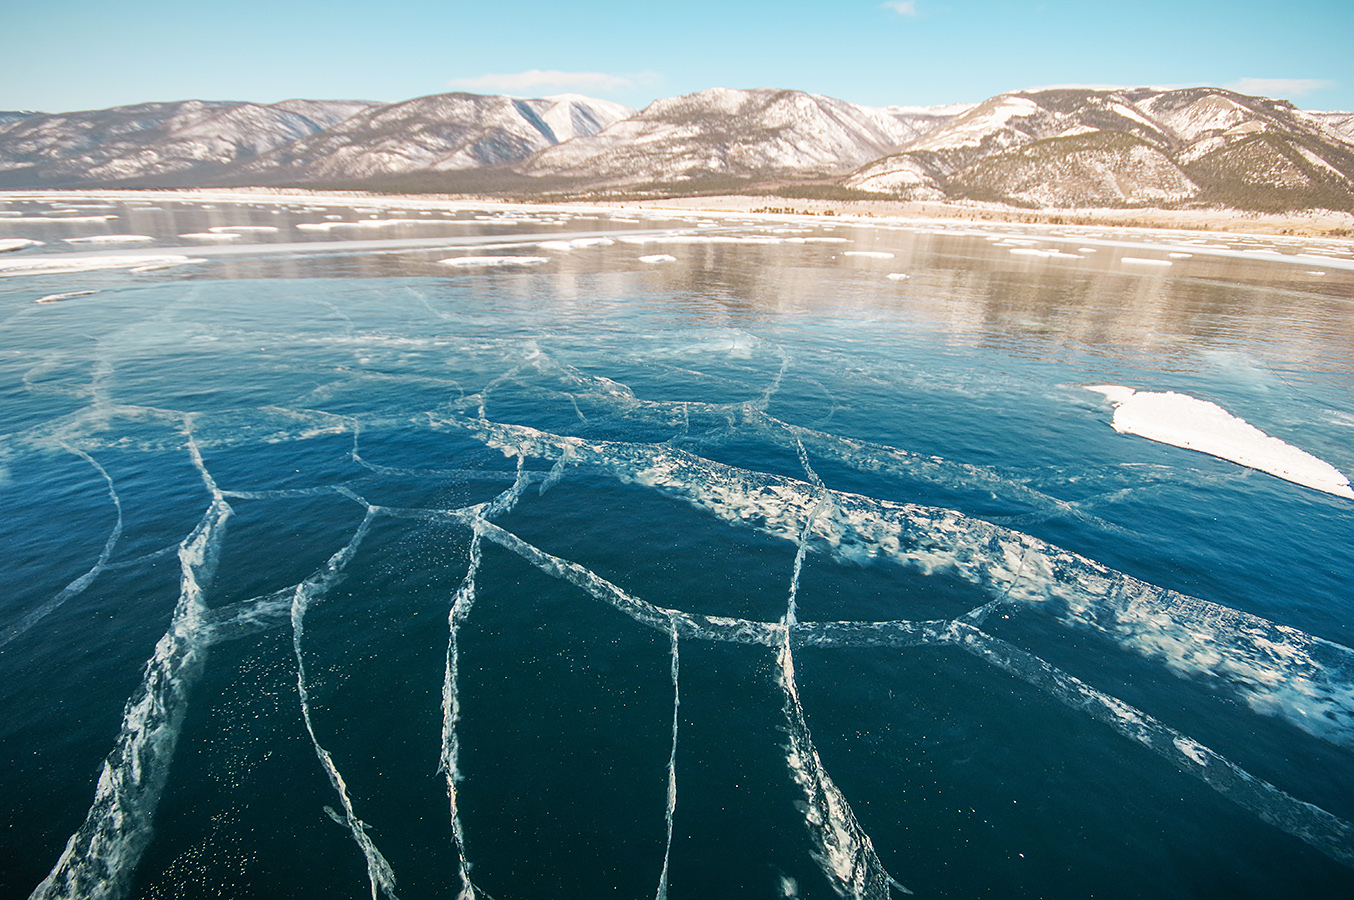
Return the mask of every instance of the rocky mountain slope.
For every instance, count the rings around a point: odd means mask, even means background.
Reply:
[[[900,148],[949,118],[949,113],[925,108],[873,108],[799,91],[714,89],[657,101],[641,112],[599,133],[543,150],[516,169],[527,177],[563,179],[606,188],[646,186],[693,188],[735,181],[842,174]]]
[[[800,91],[715,89],[657,101],[642,111],[577,95],[532,99],[453,93],[389,104],[295,100],[270,105],[190,101],[61,114],[0,112],[0,188],[275,185],[456,192],[540,198],[593,195],[654,196],[733,190],[849,197],[990,201],[1026,207],[1220,206],[1270,211],[1317,207],[1354,211],[1354,113],[1302,112],[1288,103],[1211,88],[1102,90],[1060,89],[1012,92],[979,103],[940,107],[868,107]]]
[[[1306,114],[1314,118],[1326,127],[1336,132],[1354,143],[1354,112],[1340,111],[1307,111]]]
[[[849,189],[910,199],[978,199],[1028,206],[1101,207],[1213,203],[1248,209],[1276,210],[1307,207],[1354,208],[1354,140],[1343,133],[1348,113],[1308,114],[1286,102],[1246,96],[1214,87],[1165,91],[1146,89],[1119,91],[1059,90],[1020,92],[994,97],[904,146],[899,153],[866,164],[842,182]]]
[[[572,94],[537,100],[454,92],[369,108],[326,130],[299,139],[237,167],[226,178],[233,183],[356,184],[418,173],[438,173],[487,168],[520,162],[532,154],[571,139],[590,136],[636,112],[631,107]]]
[[[148,183],[164,186],[188,186],[207,183],[238,163],[332,127],[373,104],[362,101],[294,100],[271,104],[193,101],[149,103],[103,110],[55,114],[33,113],[0,113],[0,188],[55,187]]]

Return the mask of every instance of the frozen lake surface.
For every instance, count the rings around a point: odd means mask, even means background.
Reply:
[[[0,898],[620,897],[1291,898],[1354,896],[1354,499],[1354,247],[1349,242],[1160,232],[515,207],[301,197],[0,194],[0,201],[0,636]]]

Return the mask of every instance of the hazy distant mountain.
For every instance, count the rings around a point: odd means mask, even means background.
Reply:
[[[718,88],[656,101],[641,112],[596,134],[541,151],[517,169],[530,177],[550,177],[609,187],[660,185],[677,189],[732,180],[841,174],[895,150],[947,119],[945,114],[922,108],[871,108],[813,94],[786,90],[736,90]]]
[[[380,104],[368,101],[322,100],[291,99],[271,104],[271,108],[297,113],[311,120],[323,128],[329,128],[348,119],[364,110]]]
[[[62,187],[93,184],[124,184],[191,185],[205,183],[233,164],[319,132],[372,105],[361,101],[286,101],[273,105],[189,100],[180,102],[150,103],[104,110],[51,114],[0,114],[0,187]]]
[[[231,181],[245,183],[352,184],[418,173],[438,173],[498,166],[521,161],[536,152],[576,137],[592,135],[635,112],[631,107],[571,94],[542,99],[522,99],[451,92],[368,109],[324,131],[290,143],[237,168],[228,176]]]
[[[1192,201],[1256,209],[1283,209],[1318,206],[1354,209],[1354,141],[1338,130],[1349,125],[1344,113],[1308,114],[1289,104],[1208,87],[1169,91],[1142,89],[1119,91],[1057,90],[1019,92],[994,97],[906,145],[899,153],[869,163],[844,180],[845,187],[912,199],[972,198],[1033,206],[1067,207],[1169,205]]]
[[[291,100],[269,105],[191,101],[62,114],[0,112],[0,187],[280,185],[486,193],[523,198],[599,193],[655,196],[738,190],[930,200],[981,200],[1031,207],[1112,207],[1218,205],[1263,211],[1319,207],[1354,211],[1354,112],[1301,112],[1288,103],[1211,88],[1099,90],[1061,89],[1013,92],[978,103],[938,107],[869,107],[799,91],[713,89],[655,102],[643,110],[572,94],[536,100],[452,92],[387,105],[355,101]]]

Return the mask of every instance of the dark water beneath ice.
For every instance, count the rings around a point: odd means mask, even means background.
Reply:
[[[61,201],[6,198],[0,234],[45,242],[0,258],[56,261],[64,275],[0,270],[0,894],[0,897],[674,897],[1181,897],[1340,897],[1354,894],[1354,504],[1199,453],[1113,432],[1110,405],[1084,385],[1110,383],[1200,396],[1349,473],[1354,470],[1354,260],[1349,243],[1038,230],[1026,233],[780,220],[608,217],[557,210],[382,210],[329,204],[140,201],[52,214]],[[200,258],[156,271],[70,268],[70,253]],[[437,259],[480,255],[547,257],[532,267],[450,268]],[[137,245],[64,244],[66,238],[123,232],[154,238]],[[237,225],[275,228],[214,242],[177,236]],[[539,247],[597,231],[615,238],[602,246]],[[412,222],[318,230],[296,225],[409,218]],[[1081,259],[1012,252],[1052,248]]]

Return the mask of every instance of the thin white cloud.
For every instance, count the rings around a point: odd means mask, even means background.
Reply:
[[[1042,85],[1024,88],[1023,91],[1028,92],[1059,90],[1082,90],[1107,91],[1128,90],[1142,85],[1103,84],[1097,83],[1063,83],[1059,84]]]
[[[882,8],[889,10],[900,16],[907,17],[916,17],[918,12],[915,0],[889,0],[882,4]]]
[[[454,79],[447,82],[447,87],[471,91],[482,91],[512,94],[535,94],[550,90],[574,89],[602,93],[623,91],[654,80],[654,76],[650,74],[632,75],[620,75],[598,72],[568,72],[564,71],[531,69],[523,72],[500,74],[487,74],[475,77]]]
[[[1228,89],[1244,94],[1283,98],[1297,98],[1324,89],[1337,86],[1335,82],[1323,79],[1241,78],[1224,86]]]

